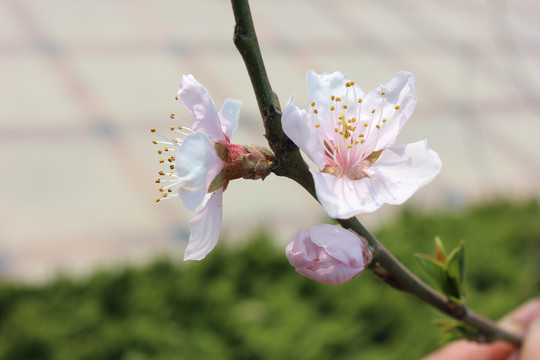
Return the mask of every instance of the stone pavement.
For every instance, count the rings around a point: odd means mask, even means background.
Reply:
[[[263,144],[262,127],[247,74],[231,40],[234,21],[228,0],[93,1],[71,0],[0,0],[0,269],[0,276],[37,281],[60,271],[80,273],[95,267],[148,259],[159,252],[181,257],[189,231],[190,213],[176,200],[155,203],[157,159],[149,127],[168,128],[170,112],[183,113],[173,98],[182,74],[191,73],[208,87],[218,105],[229,96],[244,102],[239,133],[234,142]],[[398,70],[409,70],[417,76],[418,106],[398,139],[404,143],[427,138],[431,147],[439,153],[444,165],[439,177],[416,194],[408,203],[419,208],[454,207],[499,196],[538,196],[540,172],[540,2],[531,0],[497,1],[395,1],[253,0],[251,5],[269,77],[284,106],[291,93],[296,92],[298,105],[306,102],[305,75],[309,68],[319,72],[340,70],[367,90],[380,82],[387,82]],[[223,235],[235,242],[261,226],[272,229],[284,244],[296,229],[324,218],[324,213],[296,184],[273,176],[263,182],[235,181],[225,193]],[[385,205],[381,211],[360,218],[373,226],[400,208]]]

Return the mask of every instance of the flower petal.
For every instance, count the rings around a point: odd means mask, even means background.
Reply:
[[[415,78],[410,72],[397,72],[396,76],[390,82],[378,85],[367,94],[362,104],[361,113],[361,119],[370,119],[370,125],[365,135],[366,145],[372,152],[391,147],[395,144],[397,136],[402,127],[411,115],[417,102],[417,98],[414,89]]]
[[[211,195],[205,207],[194,216],[190,222],[190,235],[188,245],[185,251],[184,260],[201,260],[214,248],[218,241],[222,222],[222,197],[223,189],[221,188]]]
[[[301,110],[294,104],[295,96],[294,93],[290,98],[282,116],[282,126],[285,133],[320,169],[324,169],[324,147],[317,129],[308,118],[308,114],[305,110]]]
[[[310,169],[314,179],[317,197],[324,209],[330,217],[344,219],[354,216],[360,213],[371,212],[379,208],[383,203],[380,198],[375,182],[369,178],[364,178],[357,180],[351,180],[346,176],[338,177]]]
[[[345,98],[346,88],[345,84],[350,81],[340,72],[317,74],[314,70],[309,70],[307,74],[307,86],[310,102],[314,101],[318,110],[323,111],[331,106],[331,96],[333,95],[337,97]],[[363,96],[362,90],[357,86],[355,86],[358,96]]]
[[[210,138],[214,139],[225,140],[221,125],[219,116],[214,103],[207,89],[191,75],[185,75],[180,83],[180,88],[177,94],[179,99],[186,108],[189,109],[195,118],[193,124],[193,128],[195,131],[200,130],[207,134]]]
[[[383,151],[377,161],[369,168],[365,170],[366,174],[376,183],[376,192],[381,202],[392,204],[402,204],[420,188],[433,180],[436,175],[441,171],[442,164],[438,154],[429,148],[426,139],[418,142],[399,146],[389,149]]]
[[[192,211],[197,211],[204,205],[208,198],[206,196],[210,183],[224,167],[225,163],[218,157],[214,149],[214,146],[207,135],[201,132],[194,132],[186,137],[177,151],[175,160],[177,177],[180,184],[178,191],[180,197],[187,208]]]
[[[229,140],[231,139],[237,130],[240,111],[241,105],[242,107],[242,102],[237,100],[228,98],[225,101],[219,113],[219,117],[221,122],[221,126],[223,133],[225,133]]]
[[[364,267],[364,247],[367,246],[358,235],[346,229],[337,226],[326,224],[322,224],[320,225],[312,225],[310,228],[310,232],[311,240],[316,244],[324,248],[328,254],[334,258],[339,260],[344,263],[354,267]]]

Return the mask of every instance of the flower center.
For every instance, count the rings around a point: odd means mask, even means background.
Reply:
[[[313,101],[308,109],[308,118],[319,131],[319,135],[325,148],[325,165],[323,172],[339,177],[346,176],[353,180],[357,180],[367,176],[364,170],[371,166],[380,153],[375,157],[371,156],[382,131],[389,121],[383,114],[388,115],[388,106],[384,96],[387,90],[377,90],[378,94],[376,101],[370,100],[368,105],[362,98],[358,96],[354,81],[344,83],[345,90],[343,97],[332,95],[327,109],[319,108]],[[400,105],[395,105],[391,111],[396,111],[400,109]]]

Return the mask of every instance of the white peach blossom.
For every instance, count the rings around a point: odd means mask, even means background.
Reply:
[[[437,154],[428,148],[426,140],[404,145],[395,146],[397,135],[412,113],[417,101],[414,89],[414,76],[407,72],[399,72],[390,82],[378,85],[366,94],[354,82],[349,80],[341,72],[318,74],[311,70],[307,73],[307,83],[310,104],[307,109],[300,110],[294,103],[295,95],[291,97],[283,113],[282,122],[284,132],[316,165],[318,169],[310,169],[314,179],[318,199],[325,210],[331,217],[344,219],[365,212],[372,212],[384,204],[401,204],[420,188],[431,181],[440,171],[442,164]]]

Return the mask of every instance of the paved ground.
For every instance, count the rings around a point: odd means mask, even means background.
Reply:
[[[40,280],[58,271],[85,271],[93,267],[144,259],[157,253],[181,254],[186,240],[190,215],[176,200],[155,204],[156,155],[148,128],[169,126],[168,113],[181,111],[173,100],[181,74],[192,73],[209,88],[217,104],[229,96],[244,101],[238,143],[263,143],[262,128],[246,71],[232,43],[233,15],[226,0],[96,1],[68,0],[0,0],[0,243],[0,276]],[[540,195],[540,24],[540,2],[531,0],[426,2],[381,0],[371,2],[293,0],[253,1],[252,8],[270,79],[283,104],[294,91],[300,103],[306,101],[305,71],[342,71],[367,90],[379,82],[386,82],[400,69],[416,74],[419,104],[399,139],[404,142],[428,138],[430,146],[439,152],[444,164],[441,175],[409,202],[423,208],[456,206],[497,196]],[[307,227],[325,215],[294,183],[271,177],[264,182],[235,181],[225,195],[224,234],[235,241],[262,224],[275,231],[283,243],[298,226]],[[377,213],[361,217],[371,225],[392,214],[397,208],[387,206]]]

